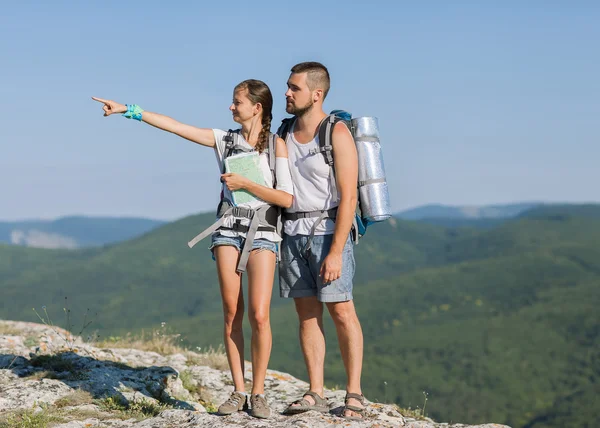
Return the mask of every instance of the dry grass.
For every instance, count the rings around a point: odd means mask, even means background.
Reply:
[[[0,321],[0,335],[21,335],[22,331],[8,324],[2,323]]]
[[[394,405],[397,411],[405,417],[423,421],[428,419],[422,414],[422,410],[418,408],[416,409],[412,409],[409,407],[408,409],[402,408],[397,405]]]
[[[88,392],[83,390],[77,390],[71,394],[61,398],[55,402],[55,406],[59,408],[68,407],[72,407],[84,405],[93,403],[94,400],[92,395]]]
[[[103,341],[97,343],[95,346],[99,348],[120,348],[135,349],[143,351],[155,352],[166,356],[180,353],[185,355],[190,365],[201,365],[210,367],[219,370],[228,370],[228,361],[222,344],[217,348],[210,347],[204,352],[193,352],[186,349],[182,346],[180,335],[168,332],[163,326],[161,328],[150,331],[143,331],[138,335],[128,334],[123,337],[111,337]]]
[[[24,341],[24,345],[29,348],[32,348],[37,346],[41,344],[40,343],[41,338],[38,336],[27,336]]]
[[[28,376],[28,378],[33,380],[50,379],[57,379],[57,376],[55,372],[50,370],[45,370],[41,371],[37,371]]]
[[[32,409],[10,411],[0,414],[0,428],[47,428],[53,426],[57,423],[66,423],[72,421],[81,421],[90,418],[94,418],[101,421],[117,419],[124,420],[134,419],[140,421],[157,415],[167,407],[163,405],[146,402],[132,403],[128,405],[118,405],[108,399],[104,400],[92,400],[102,408],[97,410],[89,409],[64,409],[63,407],[87,404],[88,395],[82,392],[73,394],[60,400],[64,400],[61,406],[47,406],[36,412]]]
[[[157,416],[160,412],[169,408],[169,406],[163,403],[157,403],[147,400],[133,401],[129,402],[117,396],[113,397],[108,397],[97,401],[97,403],[102,410],[109,412],[120,418],[135,418],[137,421]]]
[[[188,364],[190,365],[207,366],[219,370],[227,370],[229,367],[226,354],[222,345],[221,345],[216,349],[211,347],[206,351],[202,353],[198,353],[189,351],[185,352]]]
[[[0,415],[0,428],[46,428],[49,424],[61,422],[66,422],[66,420],[62,414],[54,409],[44,408],[42,411],[34,413],[33,409],[11,411]]]
[[[180,335],[167,332],[163,326],[159,329],[154,329],[149,332],[144,330],[138,335],[127,334],[125,337],[111,337],[106,340],[97,343],[95,346],[99,348],[120,348],[137,349],[143,351],[155,352],[162,355],[170,355],[178,353],[183,353],[186,351],[181,345],[181,340]]]

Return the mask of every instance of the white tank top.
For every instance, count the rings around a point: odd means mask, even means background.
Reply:
[[[312,140],[304,144],[299,143],[293,136],[293,125],[286,139],[294,197],[292,206],[286,212],[300,212],[326,210],[339,206],[339,199],[338,192],[333,191],[330,175],[330,169],[321,153],[314,153],[319,147],[318,135]],[[305,218],[296,220],[285,220],[284,225],[284,232],[290,236],[299,235],[309,235],[316,218]],[[315,231],[316,235],[334,234],[335,224],[330,218],[321,222]]]

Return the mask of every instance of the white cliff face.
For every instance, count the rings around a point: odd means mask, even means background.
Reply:
[[[74,238],[54,233],[45,232],[34,229],[21,230],[19,229],[15,229],[11,231],[10,238],[10,243],[18,245],[22,245],[30,247],[53,249],[75,249],[79,247],[78,243]]]
[[[102,349],[84,344],[78,337],[67,344],[60,336],[67,337],[67,332],[57,329],[58,334],[46,326],[32,323],[0,321],[0,425],[5,421],[16,423],[23,414],[52,422],[52,426],[66,428],[103,427],[125,428],[176,427],[180,428],[241,426],[246,427],[276,427],[317,428],[333,426],[356,427],[442,428],[450,425],[437,423],[427,419],[417,420],[401,415],[396,406],[369,402],[366,421],[350,421],[340,418],[345,391],[327,390],[325,394],[330,403],[330,414],[311,412],[293,416],[285,416],[281,414],[288,403],[300,397],[308,388],[308,384],[285,373],[268,370],[265,388],[266,396],[272,410],[272,417],[266,420],[254,419],[246,411],[227,416],[220,416],[215,413],[216,406],[226,400],[233,388],[229,371],[198,364],[203,359],[202,355],[188,352],[165,356],[156,353],[131,349]],[[488,424],[476,426],[480,428],[507,428],[503,425]],[[468,425],[452,424],[452,428],[468,427]],[[251,367],[249,363],[246,377],[251,378]]]

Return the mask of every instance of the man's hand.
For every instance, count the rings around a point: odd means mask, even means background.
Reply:
[[[251,181],[245,177],[235,173],[226,173],[221,175],[221,181],[225,183],[227,187],[230,191],[234,191],[242,189],[246,189]]]
[[[341,275],[342,265],[343,261],[342,257],[342,253],[334,253],[330,252],[326,257],[321,265],[320,274],[319,274],[322,279],[323,283],[329,283],[338,279]]]
[[[123,113],[127,112],[127,106],[110,100],[105,100],[100,98],[92,97],[92,99],[99,102],[104,104],[103,109],[105,117],[110,116],[112,114]]]

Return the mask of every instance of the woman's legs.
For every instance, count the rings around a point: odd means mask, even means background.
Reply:
[[[213,251],[215,256],[223,306],[224,322],[224,342],[230,368],[234,384],[235,391],[245,392],[244,375],[244,341],[242,328],[244,309],[244,304],[242,286],[242,275],[236,272],[239,255],[238,249],[233,246],[222,245],[214,247]]]
[[[247,264],[249,305],[249,319],[252,331],[251,348],[253,381],[252,394],[263,394],[267,367],[271,352],[272,340],[270,324],[270,305],[276,261],[276,256],[272,251],[264,249],[252,250]]]

